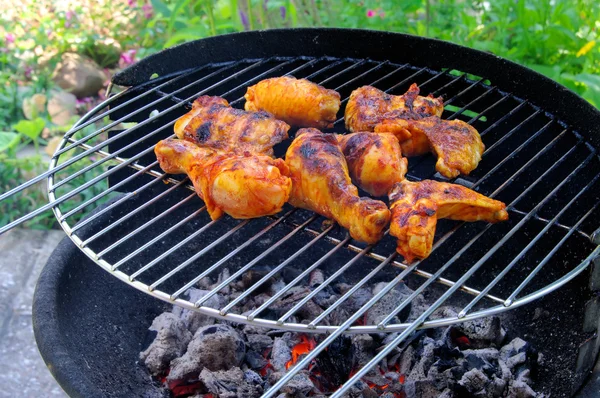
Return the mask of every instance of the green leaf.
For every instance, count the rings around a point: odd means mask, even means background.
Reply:
[[[200,26],[195,27],[191,27],[179,30],[174,34],[171,37],[164,45],[164,49],[180,42],[189,41],[201,38],[205,36],[207,32],[205,28]]]
[[[27,120],[22,120],[17,123],[13,127],[16,131],[26,136],[35,141],[39,136],[43,130],[45,126],[45,121],[41,118],[37,118],[31,121]]]
[[[20,142],[20,138],[19,134],[12,132],[0,132],[0,152],[5,152],[5,151],[14,149]]]
[[[158,12],[165,16],[165,17],[169,17],[171,15],[171,11],[168,7],[163,1],[159,0],[151,0],[152,7]]]

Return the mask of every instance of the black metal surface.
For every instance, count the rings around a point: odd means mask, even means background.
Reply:
[[[209,63],[255,58],[266,58],[274,56],[322,56],[362,58],[403,63],[440,70],[445,68],[458,70],[480,76],[493,77],[493,84],[517,96],[528,100],[572,125],[598,147],[600,146],[600,135],[597,128],[600,124],[600,112],[575,93],[538,73],[492,54],[433,39],[387,32],[352,29],[314,28],[280,29],[229,34],[186,43],[153,55],[115,75],[112,82],[126,86],[135,86],[148,81],[154,73],[163,76]]]
[[[103,271],[83,254],[69,239],[65,238],[52,255],[42,273],[36,287],[33,306],[33,323],[37,345],[49,369],[64,390],[72,397],[163,397],[168,396],[152,380],[143,367],[137,363],[139,352],[143,349],[147,335],[146,331],[155,316],[170,307],[159,300],[148,299],[147,295],[129,287]],[[527,306],[514,310],[504,323],[509,327],[510,337],[522,336],[545,355],[546,363],[540,370],[539,381],[533,388],[552,393],[553,397],[570,396],[587,375],[573,373],[572,369],[577,360],[575,347],[586,338],[585,334],[576,333],[568,328],[556,328],[557,324],[581,324],[587,293],[587,274],[582,274],[559,291],[545,297],[533,306]],[[133,247],[145,241],[140,238],[128,243]],[[536,313],[548,311],[551,315],[539,317]]]

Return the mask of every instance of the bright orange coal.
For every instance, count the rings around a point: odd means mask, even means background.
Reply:
[[[301,342],[296,345],[292,348],[292,359],[285,364],[287,370],[298,361],[299,357],[310,352],[310,351],[316,347],[316,341],[312,338],[310,338],[305,335],[300,335]]]

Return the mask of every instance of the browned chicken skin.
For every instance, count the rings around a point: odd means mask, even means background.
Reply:
[[[187,174],[192,182],[198,195],[202,198],[212,219],[216,220],[224,213],[238,219],[261,217],[279,212],[289,197],[291,190],[291,180],[287,177],[289,170],[283,160],[261,155],[237,155],[198,146],[188,141],[172,139],[168,139],[159,142],[155,147],[155,153],[162,169],[167,173],[176,174]]]
[[[197,144],[219,150],[241,154],[248,153],[273,156],[273,146],[288,138],[289,125],[282,121],[276,119],[266,112],[248,112],[230,107],[227,101],[221,97],[201,96],[195,100],[191,111],[177,120],[174,127],[177,137]]]
[[[351,95],[345,114],[347,128],[351,131],[391,132],[399,139],[403,155],[409,157],[420,155],[433,151],[439,157],[435,169],[447,178],[453,178],[462,173],[467,175],[478,166],[485,147],[477,130],[461,120],[442,120],[443,104],[441,98],[424,97],[420,96],[418,87],[413,83],[406,94],[399,96],[389,95],[373,87],[365,86],[354,91]]]
[[[402,255],[407,263],[413,262],[416,258],[423,259],[429,256],[432,249],[437,220],[444,218],[455,220],[496,222],[508,220],[508,214],[504,203],[487,197],[465,187],[459,185],[428,180],[417,182],[412,182],[405,180],[395,185],[389,196],[392,218],[390,230],[390,234],[398,238],[397,245],[397,252]]]
[[[403,180],[407,170],[408,161],[402,155],[398,140],[393,134],[385,133],[358,132],[344,135],[337,135],[343,153],[346,160],[353,183],[374,196],[385,196],[395,184]]]
[[[381,238],[390,218],[390,211],[383,202],[358,196],[358,189],[351,183],[346,162],[335,135],[323,133],[315,129],[300,129],[287,151],[286,156],[286,162],[290,170],[290,176],[292,180],[292,191],[288,202],[294,206],[311,210],[334,220],[339,224],[349,230],[350,234],[354,239],[369,243],[375,243]]]
[[[322,128],[331,127],[336,118],[337,113],[340,107],[340,95],[336,91],[327,89],[305,79],[298,79],[288,76],[284,76],[263,80],[247,89],[245,109],[249,111],[266,111],[272,114],[277,118],[297,127],[309,127]]]
[[[395,120],[418,119],[430,116],[441,116],[443,109],[443,102],[441,98],[434,98],[430,95],[425,97],[419,95],[419,87],[413,83],[404,95],[397,96],[388,94],[372,86],[364,86],[357,89],[352,92],[345,110],[345,118],[346,128],[352,132],[366,131],[387,132],[396,134],[400,141],[411,137],[402,129],[395,131]]]

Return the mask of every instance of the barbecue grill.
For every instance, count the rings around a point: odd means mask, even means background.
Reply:
[[[109,92],[119,91],[85,115],[64,137],[52,158],[49,171],[0,196],[1,201],[37,183],[47,180],[49,203],[0,229],[0,233],[51,209],[68,236],[90,259],[123,282],[156,298],[224,320],[309,333],[328,333],[327,337],[298,363],[264,395],[270,398],[342,333],[399,333],[365,366],[356,372],[333,396],[339,397],[417,329],[437,327],[496,314],[527,304],[555,290],[580,274],[600,255],[597,230],[600,163],[596,148],[600,145],[600,113],[576,95],[539,74],[492,55],[434,40],[381,32],[333,29],[299,29],[241,33],[195,41],[151,56],[114,76]],[[192,100],[201,95],[220,95],[236,107],[242,107],[246,87],[268,77],[283,75],[307,78],[342,94],[342,113],[351,91],[367,83],[397,96],[417,82],[422,93],[445,97],[444,119],[462,119],[478,129],[487,148],[479,167],[470,175],[450,180],[507,203],[510,219],[507,223],[492,225],[439,221],[432,256],[421,262],[406,264],[396,255],[394,238],[387,236],[377,244],[368,246],[352,240],[345,232],[318,215],[289,207],[276,216],[237,221],[227,217],[212,222],[186,177],[163,174],[152,151],[157,141],[172,136],[173,123],[190,109]],[[350,290],[308,324],[294,323],[294,314],[323,288],[350,275],[355,282]],[[295,286],[301,285],[312,270],[330,265],[326,280],[284,315],[273,320],[268,308]],[[418,289],[377,324],[357,324],[374,304],[407,278],[419,280]],[[250,314],[242,314],[240,304],[260,293],[260,287],[275,274],[292,268],[298,272],[290,283]],[[217,309],[205,303],[250,269],[267,266],[269,271],[231,302]],[[376,280],[388,282],[383,289],[354,313],[336,323],[328,315],[363,286]],[[414,322],[398,323],[396,317],[419,294],[428,291],[435,284],[446,288]],[[185,292],[207,276],[213,276],[226,266],[235,271],[198,302],[187,301]],[[410,159],[407,179],[450,181],[435,172],[433,155]],[[430,320],[431,314],[446,303],[458,300],[465,303],[457,316]],[[81,186],[69,187],[75,178],[92,173],[96,176]],[[107,187],[93,198],[85,192],[94,185]],[[108,205],[79,222],[73,222],[110,199]],[[344,133],[343,118],[336,120],[333,130]],[[144,243],[133,247],[127,242],[143,237]],[[286,258],[273,262],[273,256],[282,250]],[[281,156],[288,142],[274,149]]]

